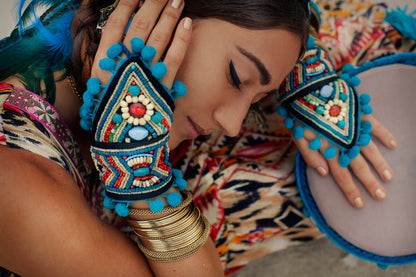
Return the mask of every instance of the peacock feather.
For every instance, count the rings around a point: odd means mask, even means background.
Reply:
[[[3,80],[11,76],[15,75],[19,76],[27,89],[45,97],[46,100],[53,104],[55,100],[55,72],[64,70],[70,59],[72,51],[72,39],[70,33],[70,26],[75,12],[79,6],[81,0],[34,0],[30,1],[22,0],[18,4],[18,22],[16,26],[9,36],[0,41],[0,80]]]

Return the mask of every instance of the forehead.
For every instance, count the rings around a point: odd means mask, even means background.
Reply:
[[[300,36],[289,31],[277,28],[272,29],[258,30],[249,29],[229,23],[225,21],[216,19],[203,19],[194,21],[194,30],[196,39],[201,40],[198,44],[210,47],[210,51],[219,55],[234,55],[242,48],[256,56],[266,67],[271,73],[284,75],[282,78],[292,69],[297,60],[301,46],[301,40]],[[278,80],[282,76],[276,76]]]

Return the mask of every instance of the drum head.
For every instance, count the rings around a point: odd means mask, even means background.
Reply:
[[[375,138],[373,140],[394,171],[394,179],[388,183],[379,179],[387,191],[387,198],[381,201],[373,199],[357,179],[353,178],[363,195],[365,202],[364,208],[358,209],[351,205],[331,176],[322,177],[314,169],[307,166],[299,154],[297,162],[299,188],[307,209],[322,231],[337,244],[345,250],[363,259],[378,263],[383,265],[404,264],[416,261],[416,94],[416,66],[403,64],[389,64],[381,66],[372,67],[356,75],[361,79],[361,84],[356,88],[359,94],[366,93],[371,95],[371,105],[373,109],[373,115],[394,134],[398,141],[398,147],[394,150],[388,149]]]

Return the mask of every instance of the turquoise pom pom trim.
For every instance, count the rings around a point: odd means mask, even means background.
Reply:
[[[300,139],[304,137],[304,130],[309,129],[317,134],[318,138],[309,143],[309,148],[315,151],[319,150],[322,145],[319,138],[323,138],[329,141],[332,146],[324,152],[325,159],[332,159],[339,155],[338,161],[341,167],[347,167],[352,159],[360,153],[355,146],[367,146],[371,139],[369,135],[371,128],[367,124],[361,125],[361,116],[371,114],[373,110],[369,104],[370,100],[370,95],[364,94],[359,97],[355,89],[360,83],[360,78],[349,74],[354,71],[354,67],[350,64],[343,66],[342,75],[338,75],[332,62],[325,51],[315,44],[315,40],[311,36],[308,41],[307,48],[303,58],[284,81],[279,89],[279,100],[282,104],[275,110],[280,116],[285,117],[284,122],[285,127],[293,130],[294,139]],[[301,126],[295,123],[300,122]]]
[[[133,52],[132,54],[123,43],[114,44],[107,51],[107,57],[99,61],[100,68],[111,72],[112,76],[108,84],[103,86],[97,78],[91,78],[87,83],[87,91],[83,94],[84,103],[81,107],[79,113],[81,117],[80,125],[84,129],[92,131],[94,135],[91,144],[91,151],[94,163],[100,174],[101,185],[104,189],[104,206],[109,209],[115,209],[118,215],[124,217],[128,215],[130,203],[138,201],[147,201],[151,211],[157,213],[163,210],[165,203],[160,197],[165,198],[167,204],[176,207],[181,203],[182,199],[180,193],[168,191],[173,187],[183,190],[188,186],[180,171],[172,169],[169,159],[169,151],[167,145],[169,138],[169,131],[173,118],[174,104],[173,100],[186,94],[186,88],[184,84],[178,81],[174,83],[173,87],[170,91],[160,81],[165,75],[168,69],[164,63],[159,62],[150,67],[151,61],[156,56],[156,51],[154,47],[144,45],[143,39],[133,37],[131,41]],[[123,52],[127,58],[122,58]]]

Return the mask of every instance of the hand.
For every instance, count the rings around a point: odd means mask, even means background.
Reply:
[[[372,165],[383,181],[390,181],[393,177],[393,171],[386,161],[373,141],[367,146],[361,148],[361,152],[356,158],[352,160],[349,167],[343,168],[339,165],[338,156],[327,161],[323,156],[322,152],[329,147],[328,141],[321,139],[322,145],[319,151],[314,151],[308,148],[308,143],[316,138],[316,134],[309,129],[306,130],[303,138],[295,141],[306,163],[317,170],[322,176],[326,176],[330,172],[333,176],[335,180],[340,187],[351,204],[358,208],[364,207],[364,201],[361,193],[357,186],[352,179],[352,173],[360,180],[372,197],[379,200],[384,199],[387,195],[385,188],[383,187],[370,169],[369,163]],[[387,147],[393,149],[397,146],[397,142],[393,135],[379,122],[372,115],[363,115],[362,120],[367,120],[371,122],[373,127],[371,134],[382,142]]]
[[[148,0],[144,2],[137,0],[121,0],[109,18],[106,25],[102,30],[101,40],[95,58],[91,73],[91,77],[97,77],[103,84],[107,84],[111,77],[111,73],[101,70],[99,66],[99,61],[103,58],[107,58],[106,53],[110,46],[121,41],[131,50],[130,40],[134,37],[138,37],[143,39],[146,45],[155,47],[157,55],[152,59],[152,64],[159,61],[163,54],[166,53],[165,57],[163,61],[166,65],[168,69],[167,74],[162,78],[161,82],[169,88],[171,88],[177,72],[183,60],[191,35],[191,19],[187,18],[183,18],[178,24],[179,17],[184,7],[184,2],[179,0]],[[130,19],[132,20],[129,28],[126,34],[126,29]],[[177,26],[172,42],[170,43],[176,24]],[[140,8],[132,18],[133,14],[140,5]]]
[[[104,206],[110,209],[115,208],[119,215],[127,216],[129,212],[127,208],[131,202],[144,200],[149,203],[150,210],[157,213],[164,208],[164,196],[170,206],[177,206],[181,200],[180,194],[175,191],[171,192],[173,187],[183,190],[187,185],[178,172],[170,167],[167,145],[174,107],[173,99],[186,93],[186,88],[179,82],[174,82],[175,76],[183,60],[190,39],[191,23],[187,18],[180,22],[171,43],[171,37],[184,5],[182,1],[146,1],[133,17],[128,32],[124,31],[139,2],[131,0],[121,0],[102,31],[102,37],[93,66],[92,77],[87,84],[88,90],[84,94],[84,103],[80,110],[82,127],[93,131],[93,138],[91,144],[91,152],[105,190]],[[100,92],[100,87],[105,87],[100,98],[99,104],[93,109],[94,100],[90,98]],[[166,53],[163,63],[159,62],[164,53]],[[156,198],[163,195],[162,199]],[[90,111],[94,112],[89,116]]]

